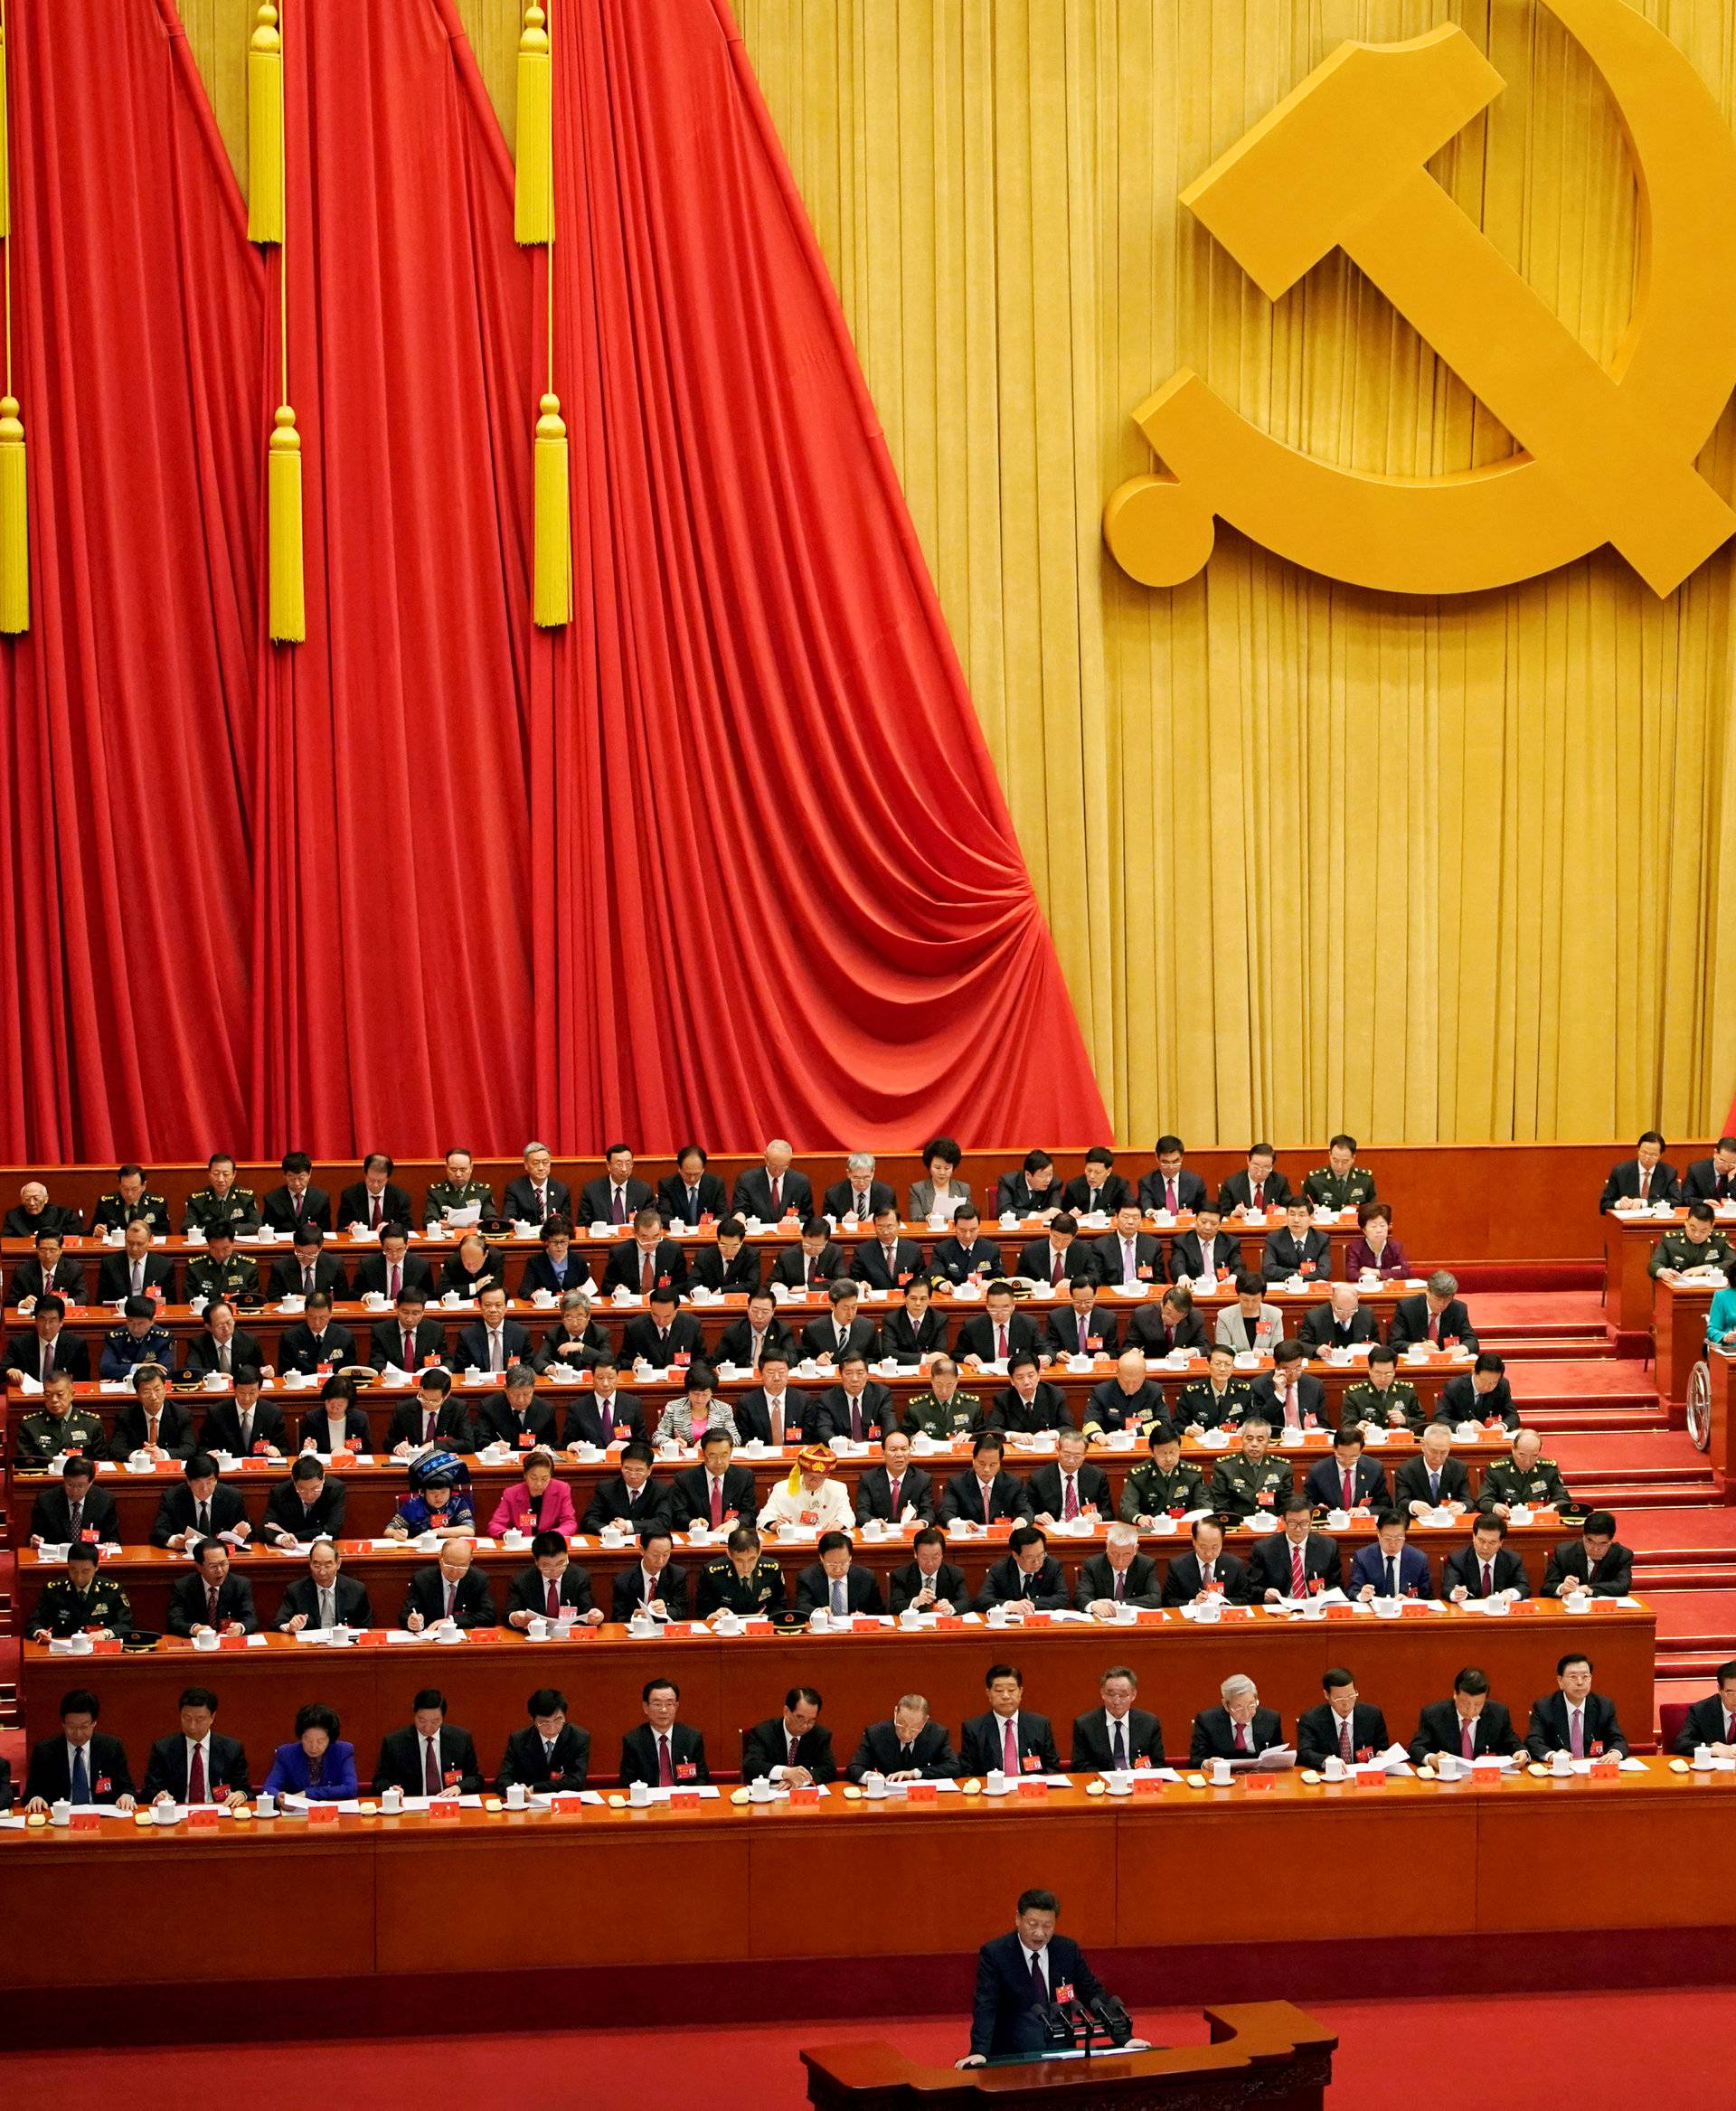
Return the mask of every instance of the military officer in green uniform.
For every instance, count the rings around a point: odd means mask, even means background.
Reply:
[[[958,1390],[958,1367],[949,1356],[936,1357],[930,1366],[930,1388],[910,1401],[901,1425],[912,1438],[921,1433],[939,1442],[946,1442],[972,1428],[983,1410],[977,1395]]]
[[[1522,1428],[1514,1437],[1509,1457],[1485,1468],[1477,1501],[1477,1511],[1506,1519],[1515,1503],[1532,1506],[1563,1505],[1572,1501],[1557,1463],[1542,1456],[1542,1437],[1534,1428]]]
[[[1424,1415],[1413,1384],[1398,1379],[1398,1353],[1386,1344],[1377,1343],[1370,1348],[1367,1378],[1346,1389],[1342,1402],[1341,1425],[1373,1425],[1382,1428],[1408,1428],[1413,1435],[1420,1436]]]
[[[725,1554],[714,1558],[700,1571],[695,1587],[694,1617],[706,1620],[724,1611],[744,1617],[762,1616],[781,1608],[785,1601],[785,1587],[780,1565],[775,1558],[764,1552],[760,1534],[751,1526],[739,1525],[730,1533]]]
[[[97,1639],[122,1635],[132,1631],[134,1619],[127,1596],[119,1584],[99,1577],[95,1550],[82,1544],[69,1549],[66,1576],[54,1578],[42,1590],[25,1626],[33,1641],[46,1642],[90,1631]]]
[[[218,1222],[208,1236],[208,1250],[189,1259],[185,1273],[185,1294],[190,1304],[196,1298],[234,1302],[246,1296],[257,1298],[259,1289],[259,1266],[251,1255],[237,1250],[231,1226],[226,1222]]]
[[[1233,1377],[1235,1352],[1228,1343],[1214,1343],[1209,1353],[1209,1376],[1182,1387],[1176,1400],[1175,1420],[1180,1429],[1202,1434],[1216,1428],[1237,1428],[1252,1405],[1251,1385]]]
[[[1260,1512],[1277,1517],[1294,1489],[1291,1465],[1269,1451],[1271,1430],[1265,1421],[1251,1418],[1241,1424],[1242,1450],[1219,1459],[1212,1475],[1208,1498],[1212,1508],[1244,1519]]]
[[[1655,1278],[1666,1270],[1680,1272],[1707,1267],[1726,1268],[1736,1254],[1726,1236],[1716,1229],[1713,1207],[1704,1201],[1690,1203],[1685,1224],[1665,1233],[1653,1250],[1647,1264],[1649,1274]]]
[[[1149,1437],[1150,1458],[1132,1469],[1124,1485],[1118,1509],[1119,1519],[1147,1531],[1158,1516],[1178,1514],[1208,1507],[1206,1490],[1198,1468],[1182,1462],[1182,1440],[1179,1431],[1167,1423],[1154,1424]]]
[[[182,1232],[201,1231],[208,1238],[214,1226],[228,1225],[233,1233],[257,1230],[260,1221],[259,1205],[254,1191],[236,1185],[236,1164],[231,1155],[219,1152],[208,1160],[206,1186],[189,1195],[183,1216]]]
[[[493,1186],[474,1177],[474,1162],[470,1152],[456,1148],[445,1154],[446,1178],[431,1183],[427,1191],[423,1216],[425,1223],[436,1223],[450,1211],[479,1204],[483,1218],[495,1215]]]
[[[153,1237],[170,1235],[173,1230],[170,1211],[164,1196],[147,1190],[144,1170],[135,1163],[118,1167],[117,1190],[99,1196],[93,1212],[93,1232],[103,1233],[112,1230],[123,1230],[127,1223],[137,1220],[147,1222]]]
[[[1341,1211],[1356,1208],[1376,1197],[1373,1173],[1355,1164],[1356,1139],[1342,1133],[1330,1141],[1327,1164],[1307,1173],[1301,1184],[1301,1193],[1312,1207]]]
[[[73,1405],[72,1381],[64,1374],[57,1374],[50,1382],[39,1408],[24,1417],[18,1426],[15,1451],[20,1466],[41,1468],[61,1455],[74,1454],[99,1459],[108,1457],[105,1432],[100,1419],[88,1409]]]

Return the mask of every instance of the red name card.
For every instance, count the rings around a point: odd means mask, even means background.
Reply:
[[[431,1819],[456,1820],[460,1814],[460,1803],[457,1796],[442,1796],[432,1799],[429,1805],[428,1814]]]
[[[937,1785],[929,1781],[908,1783],[906,1789],[906,1802],[911,1805],[922,1804],[931,1805],[939,1802],[939,1793]]]
[[[673,1811],[697,1812],[701,1801],[696,1789],[672,1789],[668,1801],[668,1807]]]
[[[122,1643],[118,1636],[93,1638],[92,1653],[97,1654],[110,1655],[122,1654]]]
[[[258,1471],[269,1468],[283,1462],[274,1461],[266,1456],[246,1456],[241,1458],[240,1463],[242,1471]]]
[[[480,1643],[491,1643],[499,1641],[502,1630],[497,1626],[479,1626],[469,1630],[469,1637],[472,1642]]]
[[[1048,1784],[1042,1780],[1022,1780],[1016,1784],[1016,1795],[1021,1801],[1033,1802],[1045,1801],[1048,1794]]]
[[[308,1822],[314,1825],[335,1825],[339,1814],[335,1803],[321,1801],[311,1804],[308,1812]]]
[[[234,1650],[245,1648],[248,1638],[243,1635],[234,1635],[223,1634],[219,1636],[219,1648],[224,1650]]]
[[[558,1816],[576,1817],[581,1814],[584,1807],[581,1796],[576,1792],[554,1793],[550,1799],[550,1806],[552,1814]]]
[[[1614,1755],[1594,1758],[1590,1772],[1592,1778],[1613,1778],[1618,1776],[1618,1764]]]
[[[1165,1785],[1163,1780],[1154,1774],[1146,1772],[1135,1772],[1132,1782],[1132,1792],[1135,1796],[1146,1798],[1160,1797],[1165,1792]]]
[[[1249,1792],[1260,1792],[1269,1791],[1274,1786],[1275,1776],[1269,1773],[1250,1772],[1241,1776],[1241,1786]]]
[[[354,1638],[359,1646],[382,1646],[387,1643],[388,1637],[385,1629],[370,1628],[358,1631]]]
[[[80,1833],[99,1833],[101,1828],[101,1821],[96,1811],[80,1809],[73,1812],[70,1819],[70,1831]]]
[[[1333,1604],[1325,1608],[1325,1618],[1329,1621],[1339,1621],[1354,1619],[1354,1607],[1347,1604],[1344,1605]]]
[[[1387,1776],[1383,1771],[1359,1771],[1354,1776],[1354,1786],[1358,1788],[1373,1788],[1383,1789],[1386,1786]]]
[[[1141,1626],[1165,1624],[1165,1614],[1157,1608],[1136,1608],[1135,1624]]]
[[[1406,1600],[1401,1603],[1401,1617],[1410,1618],[1425,1618],[1430,1616],[1431,1611],[1430,1606],[1425,1602],[1415,1600]]]
[[[371,1541],[364,1539],[360,1540],[345,1540],[340,1543],[340,1550],[343,1554],[359,1556],[365,1555],[371,1551]]]
[[[962,1630],[965,1623],[962,1616],[954,1614],[937,1616],[935,1624],[937,1631]]]
[[[215,1830],[219,1823],[219,1814],[215,1806],[206,1805],[190,1807],[186,1817],[190,1829],[200,1830]]]
[[[816,1805],[819,1800],[817,1786],[811,1785],[795,1786],[790,1789],[788,1800],[792,1805]]]

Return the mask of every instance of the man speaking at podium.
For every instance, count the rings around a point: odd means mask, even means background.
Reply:
[[[979,1953],[969,2053],[957,2063],[960,2069],[983,2065],[990,2059],[1037,2055],[1050,2047],[1041,2012],[1054,2003],[1083,2012],[1088,2019],[1094,2002],[1106,1994],[1075,1941],[1054,1933],[1061,1906],[1053,1892],[1033,1888],[1019,1895],[1014,1930],[984,1944]],[[1118,2050],[1148,2050],[1145,2041],[1129,2038]]]

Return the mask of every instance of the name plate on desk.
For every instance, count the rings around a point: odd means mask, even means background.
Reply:
[[[336,1825],[339,1814],[336,1805],[333,1803],[321,1801],[313,1803],[309,1805],[307,1815],[310,1825]]]
[[[1247,1772],[1241,1777],[1241,1784],[1245,1792],[1253,1793],[1270,1791],[1274,1786],[1276,1776],[1270,1773]]]
[[[1354,1776],[1354,1786],[1359,1789],[1377,1788],[1382,1789],[1385,1788],[1387,1777],[1383,1770],[1359,1770]]]
[[[1133,1795],[1137,1798],[1151,1798],[1161,1797],[1165,1791],[1165,1784],[1155,1772],[1140,1770],[1133,1774],[1131,1785]]]
[[[100,1833],[102,1821],[95,1810],[80,1809],[71,1812],[69,1828],[73,1833]]]
[[[695,1812],[699,1809],[701,1799],[696,1789],[672,1788],[668,1799],[668,1808],[673,1811]]]
[[[1047,1782],[1040,1779],[1034,1780],[1022,1779],[1015,1784],[1017,1799],[1023,1802],[1043,1802],[1047,1800],[1049,1791]]]
[[[906,1785],[906,1802],[910,1805],[930,1805],[939,1803],[939,1793],[937,1786],[933,1781],[911,1782]]]
[[[190,1806],[187,1815],[189,1830],[215,1830],[219,1823],[219,1814],[215,1806],[208,1805]]]
[[[792,1787],[789,1792],[788,1799],[791,1805],[817,1805],[819,1799],[818,1786],[811,1785]]]
[[[456,1821],[460,1816],[461,1804],[457,1796],[441,1796],[431,1799],[428,1805],[428,1814],[430,1819]]]

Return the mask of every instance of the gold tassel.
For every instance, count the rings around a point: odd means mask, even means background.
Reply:
[[[533,0],[525,6],[517,64],[516,112],[515,240],[523,246],[550,243],[553,235],[552,106],[552,57],[544,8]]]
[[[27,632],[29,626],[29,565],[25,440],[18,400],[9,395],[0,398],[0,634],[14,636]]]
[[[303,517],[300,444],[293,410],[285,403],[278,407],[269,445],[268,477],[269,514],[269,634],[275,641],[301,642],[306,636],[303,557]]]
[[[571,564],[568,438],[557,395],[543,394],[535,429],[534,483],[533,621],[540,627],[554,627],[569,624],[571,615]]]
[[[9,133],[6,99],[7,79],[5,16],[0,13],[0,240],[10,239]]]
[[[282,55],[278,7],[268,0],[259,6],[248,57],[249,173],[248,236],[254,243],[280,244],[285,237],[285,165]]]

